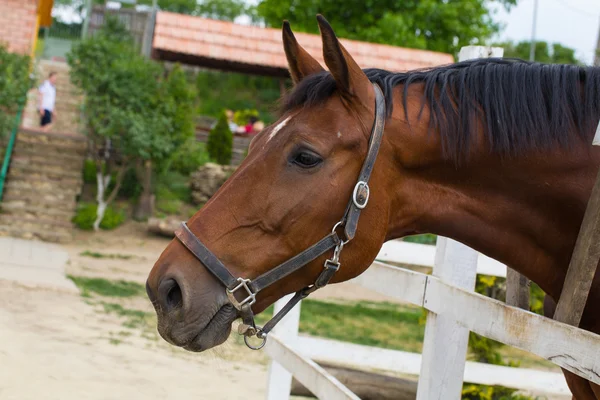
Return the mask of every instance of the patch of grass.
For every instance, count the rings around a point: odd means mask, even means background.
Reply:
[[[94,293],[102,296],[111,297],[125,297],[142,296],[145,294],[145,290],[144,286],[135,282],[119,280],[117,281],[113,281],[102,278],[92,278],[72,276],[68,275],[69,279],[71,279],[82,292],[82,296],[86,297],[90,297],[90,293]]]
[[[124,319],[123,326],[132,329],[143,329],[141,330],[153,329],[156,325],[156,317],[154,313],[139,310],[124,308],[121,304],[101,302],[102,305],[106,313],[118,315]]]
[[[96,252],[92,252],[92,251],[87,250],[82,252],[78,255],[94,258],[101,259],[107,258],[108,259],[115,259],[128,260],[133,258],[134,256],[130,255],[118,254],[108,254]]]
[[[421,234],[423,235],[418,235],[408,236],[403,238],[403,241],[415,243],[432,245],[436,245],[437,240],[437,236],[432,234]]]
[[[114,345],[118,345],[123,342],[122,341],[122,340],[117,339],[113,338],[111,338],[110,337],[109,342]]]
[[[384,348],[415,352],[421,352],[424,333],[424,326],[419,324],[421,309],[416,307],[386,303],[365,302],[345,303],[335,303],[311,300],[302,301],[301,311],[300,332],[312,335],[359,344]],[[272,308],[269,308],[257,318],[259,324],[264,323],[272,314]]]

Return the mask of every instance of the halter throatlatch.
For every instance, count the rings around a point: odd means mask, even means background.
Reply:
[[[224,265],[191,231],[185,222],[175,231],[175,235],[181,242],[226,288],[226,295],[243,320],[238,329],[238,333],[244,336],[244,341],[249,348],[257,350],[265,345],[268,334],[279,321],[300,301],[316,290],[328,284],[340,267],[340,256],[344,246],[354,238],[361,212],[368,204],[370,192],[368,184],[378,153],[383,134],[385,121],[385,99],[378,85],[373,84],[376,97],[375,106],[375,119],[372,127],[367,154],[344,215],[334,226],[331,233],[309,248],[252,280],[240,277],[234,277]],[[303,267],[333,248],[333,255],[325,261],[323,269],[313,284],[298,291],[287,304],[262,327],[256,326],[251,306],[256,302],[256,295],[262,290]],[[256,336],[263,341],[257,346],[250,345],[248,338]]]

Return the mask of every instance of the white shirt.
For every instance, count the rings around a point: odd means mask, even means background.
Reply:
[[[47,79],[39,88],[39,90],[43,96],[41,106],[42,109],[47,110],[52,112],[55,106],[56,92],[56,87],[51,84]]]

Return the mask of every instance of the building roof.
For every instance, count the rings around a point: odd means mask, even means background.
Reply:
[[[160,59],[219,69],[263,75],[287,77],[288,73],[286,57],[283,50],[281,29],[263,28],[167,12],[157,12],[153,43],[153,57]],[[391,46],[351,40],[341,39],[342,43],[362,68],[375,67],[398,72],[450,63],[454,61],[453,56],[449,54]],[[319,35],[300,33],[295,33],[298,42],[324,66],[321,39]]]

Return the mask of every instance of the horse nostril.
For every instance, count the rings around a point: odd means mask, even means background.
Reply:
[[[168,309],[173,309],[181,306],[182,300],[182,293],[180,288],[178,284],[175,281],[175,286],[172,287],[169,291],[167,295],[166,302]]]
[[[175,279],[170,278],[163,281],[159,286],[159,298],[162,304],[167,312],[171,311],[182,306],[183,297],[181,288]]]

